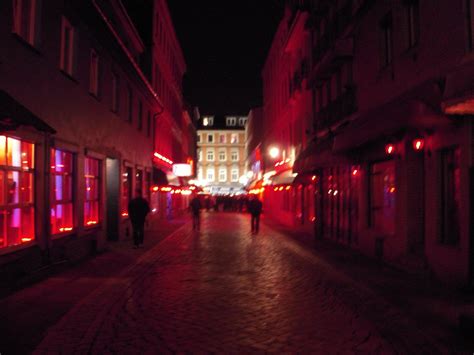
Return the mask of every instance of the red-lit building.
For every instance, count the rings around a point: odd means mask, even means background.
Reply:
[[[288,7],[279,25],[262,72],[263,82],[263,119],[265,130],[263,136],[263,141],[260,147],[263,165],[265,172],[263,182],[265,193],[264,210],[266,215],[270,216],[287,225],[298,226],[309,231],[313,228],[314,210],[312,195],[314,193],[312,184],[299,179],[292,169],[295,159],[305,147],[310,136],[312,127],[312,110],[311,91],[307,84],[310,59],[310,34],[305,26],[309,16],[307,12]]]
[[[291,125],[291,116],[285,113],[291,90],[288,70],[292,67],[285,50],[301,16],[306,16],[301,32],[309,34],[298,45],[301,53],[307,53],[309,45],[310,62],[303,89],[311,92],[312,123],[307,141],[302,140],[303,149],[297,152],[292,172],[298,174],[288,191],[298,190],[301,182],[312,181],[315,208],[314,231],[317,237],[329,238],[373,256],[410,270],[433,275],[448,283],[460,285],[474,281],[474,159],[473,87],[474,79],[474,2],[470,0],[443,1],[434,3],[422,1],[315,1],[293,1],[279,27],[264,70],[264,116],[268,132],[284,132],[285,125]],[[291,192],[288,197],[282,196],[288,212],[288,222],[291,215],[299,217],[298,196],[292,201]],[[279,141],[270,133],[265,144],[287,144],[288,138],[281,137]]]
[[[12,280],[35,269],[57,262],[81,258],[101,248],[107,239],[123,239],[131,232],[126,208],[135,188],[142,188],[148,198],[154,175],[153,168],[160,164],[167,172],[171,167],[153,158],[155,151],[173,162],[186,162],[187,155],[178,144],[181,140],[192,142],[183,130],[184,118],[180,84],[185,66],[164,1],[150,1],[150,22],[155,24],[153,35],[168,43],[152,42],[143,37],[120,0],[96,1],[8,1],[0,2],[0,271],[0,278]]]

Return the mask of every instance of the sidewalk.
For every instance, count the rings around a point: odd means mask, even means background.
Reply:
[[[462,292],[462,291],[447,287],[435,280],[424,278],[418,275],[408,273],[384,262],[365,255],[355,250],[331,240],[325,239],[315,240],[313,236],[300,233],[293,228],[285,226],[267,217],[263,222],[280,231],[310,249],[325,261],[355,281],[379,295],[398,308],[420,320],[426,331],[433,333],[435,329],[444,328],[461,334],[459,323],[461,314],[466,316],[464,334],[471,342],[474,350],[474,332],[467,333],[474,319],[474,292]],[[436,333],[438,337],[443,338],[443,334]]]
[[[151,249],[187,222],[188,217],[171,221],[160,221],[151,226],[145,237],[144,247],[139,249],[133,249],[131,239],[108,243],[105,251],[96,256],[70,268],[65,268],[45,279],[0,299],[0,351],[2,355],[30,353],[41,341],[48,328],[54,325],[76,304],[104,283],[108,279],[118,274],[134,263],[147,251]]]

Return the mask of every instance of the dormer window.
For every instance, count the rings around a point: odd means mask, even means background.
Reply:
[[[235,126],[236,124],[236,117],[226,117],[226,125],[229,126]]]
[[[213,124],[213,117],[204,117],[203,120],[203,126],[212,126]]]

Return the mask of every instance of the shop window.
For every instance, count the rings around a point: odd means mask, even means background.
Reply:
[[[97,225],[100,220],[100,192],[101,188],[100,179],[100,161],[92,158],[86,157],[85,160],[84,172],[85,184],[85,191],[84,214],[84,225],[89,226]]]
[[[375,163],[371,165],[370,172],[370,226],[380,232],[391,235],[395,234],[395,208],[396,194],[395,171],[395,161],[384,161],[386,162]]]
[[[77,54],[76,45],[76,30],[64,16],[61,24],[61,46],[60,65],[60,69],[71,76],[75,76],[76,66],[76,58]]]
[[[34,187],[34,145],[30,143],[17,139],[0,135],[0,248],[8,247],[18,245],[35,240],[34,199],[33,189]]]
[[[40,37],[41,0],[13,0],[13,26],[12,31],[33,46],[38,46]]]
[[[460,238],[460,218],[459,214],[460,208],[460,148],[454,148],[452,149],[448,149],[441,152],[441,202],[440,206],[441,210],[440,243],[447,244],[453,245],[458,243]]]
[[[122,211],[121,216],[124,218],[128,218],[128,205],[131,199],[132,193],[132,168],[128,167],[126,167],[123,174],[122,179]]]
[[[51,234],[59,234],[72,231],[74,227],[73,216],[73,154],[68,152],[55,149],[51,149],[50,184],[50,198],[51,210],[50,214],[51,230]]]

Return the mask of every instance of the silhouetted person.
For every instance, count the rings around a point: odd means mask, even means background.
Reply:
[[[131,200],[128,205],[128,214],[132,225],[133,231],[134,248],[138,248],[144,241],[144,226],[147,214],[151,211],[148,203],[142,196],[142,189],[136,189],[136,197]]]
[[[200,228],[200,216],[201,204],[200,200],[197,195],[194,195],[194,196],[190,203],[190,208],[192,213],[193,223],[193,230],[199,230]]]
[[[259,229],[259,225],[260,213],[261,215],[263,205],[256,195],[253,195],[252,199],[249,202],[248,209],[251,215],[251,231],[254,232],[258,233]]]

